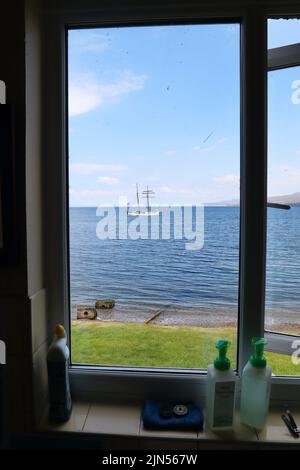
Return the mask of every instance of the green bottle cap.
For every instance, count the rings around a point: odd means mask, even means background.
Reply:
[[[220,339],[216,341],[216,348],[217,348],[219,352],[219,356],[216,357],[214,361],[214,366],[216,369],[224,371],[229,369],[230,367],[230,361],[228,357],[226,357],[227,350],[230,344],[230,341]]]
[[[267,363],[267,360],[263,353],[264,353],[264,348],[267,344],[267,341],[263,338],[258,337],[254,337],[252,340],[252,344],[254,348],[254,354],[251,355],[250,360],[251,365],[258,368],[262,368],[266,367]]]

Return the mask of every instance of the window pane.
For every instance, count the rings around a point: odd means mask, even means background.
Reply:
[[[266,317],[265,326],[268,331],[287,333],[291,335],[300,335],[300,245],[299,241],[300,223],[300,152],[299,135],[300,113],[300,66],[273,71],[268,73],[268,197],[268,202],[286,205],[286,208],[269,207],[267,214],[267,265],[266,288]],[[273,47],[286,45],[290,43],[300,42],[300,20],[269,20],[269,44]],[[270,355],[274,373],[288,375],[300,375],[299,365],[294,364],[291,358],[292,348],[289,355],[274,354]]]
[[[267,259],[266,326],[272,330],[287,331],[297,333],[300,326],[300,247],[299,239],[300,221],[300,194],[299,190],[300,172],[300,146],[299,141],[300,107],[293,101],[296,96],[293,85],[300,76],[300,67],[269,72],[269,134],[268,157],[269,161],[268,176],[268,201],[291,205],[290,210],[282,210],[275,208],[268,208],[268,254]]]
[[[268,19],[268,49],[280,47],[300,42],[300,20],[296,18],[294,19]]]
[[[232,341],[231,356],[235,367],[238,301],[239,255],[239,124],[240,115],[239,94],[239,24],[86,29],[70,30],[68,35],[69,101],[70,257],[70,298],[72,321],[72,362],[106,365],[184,368],[205,368],[215,357],[215,340],[222,336]],[[111,308],[101,308],[107,299],[112,300]]]

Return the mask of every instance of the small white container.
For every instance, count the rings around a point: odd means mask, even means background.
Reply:
[[[252,343],[254,347],[255,351],[244,368],[243,371],[241,381],[241,393],[240,416],[241,422],[258,430],[262,430],[265,424],[269,408],[272,368],[267,363],[265,356],[263,354],[264,347],[268,342],[263,338],[253,338]]]
[[[235,399],[236,381],[236,377],[235,373],[231,367],[229,359],[226,356],[227,349],[229,345],[229,342],[225,340],[217,340],[216,345],[219,351],[219,356],[215,359],[214,364],[208,365],[207,376],[206,416],[206,426],[210,429],[214,430],[229,429],[233,427],[234,421]]]

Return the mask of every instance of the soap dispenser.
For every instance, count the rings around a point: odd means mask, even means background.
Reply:
[[[231,366],[229,358],[226,356],[228,347],[230,343],[226,340],[219,339],[216,343],[216,347],[219,353],[214,362],[208,366],[207,375],[207,386],[206,409],[206,425],[211,429],[228,429],[233,426],[235,403],[235,396],[236,376]]]
[[[241,381],[241,392],[240,415],[241,422],[258,430],[261,430],[264,426],[268,412],[270,396],[271,374],[272,374],[271,367],[267,363],[266,357],[264,355],[264,348],[267,342],[264,338],[254,337],[252,340],[252,344],[254,348],[254,353],[250,358],[243,370]]]

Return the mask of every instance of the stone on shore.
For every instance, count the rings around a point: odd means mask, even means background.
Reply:
[[[77,319],[82,320],[82,319],[87,320],[95,320],[97,315],[96,309],[94,308],[89,308],[77,307]]]
[[[104,299],[102,300],[97,300],[95,304],[95,308],[98,309],[112,309],[115,305],[115,301],[111,299]]]

